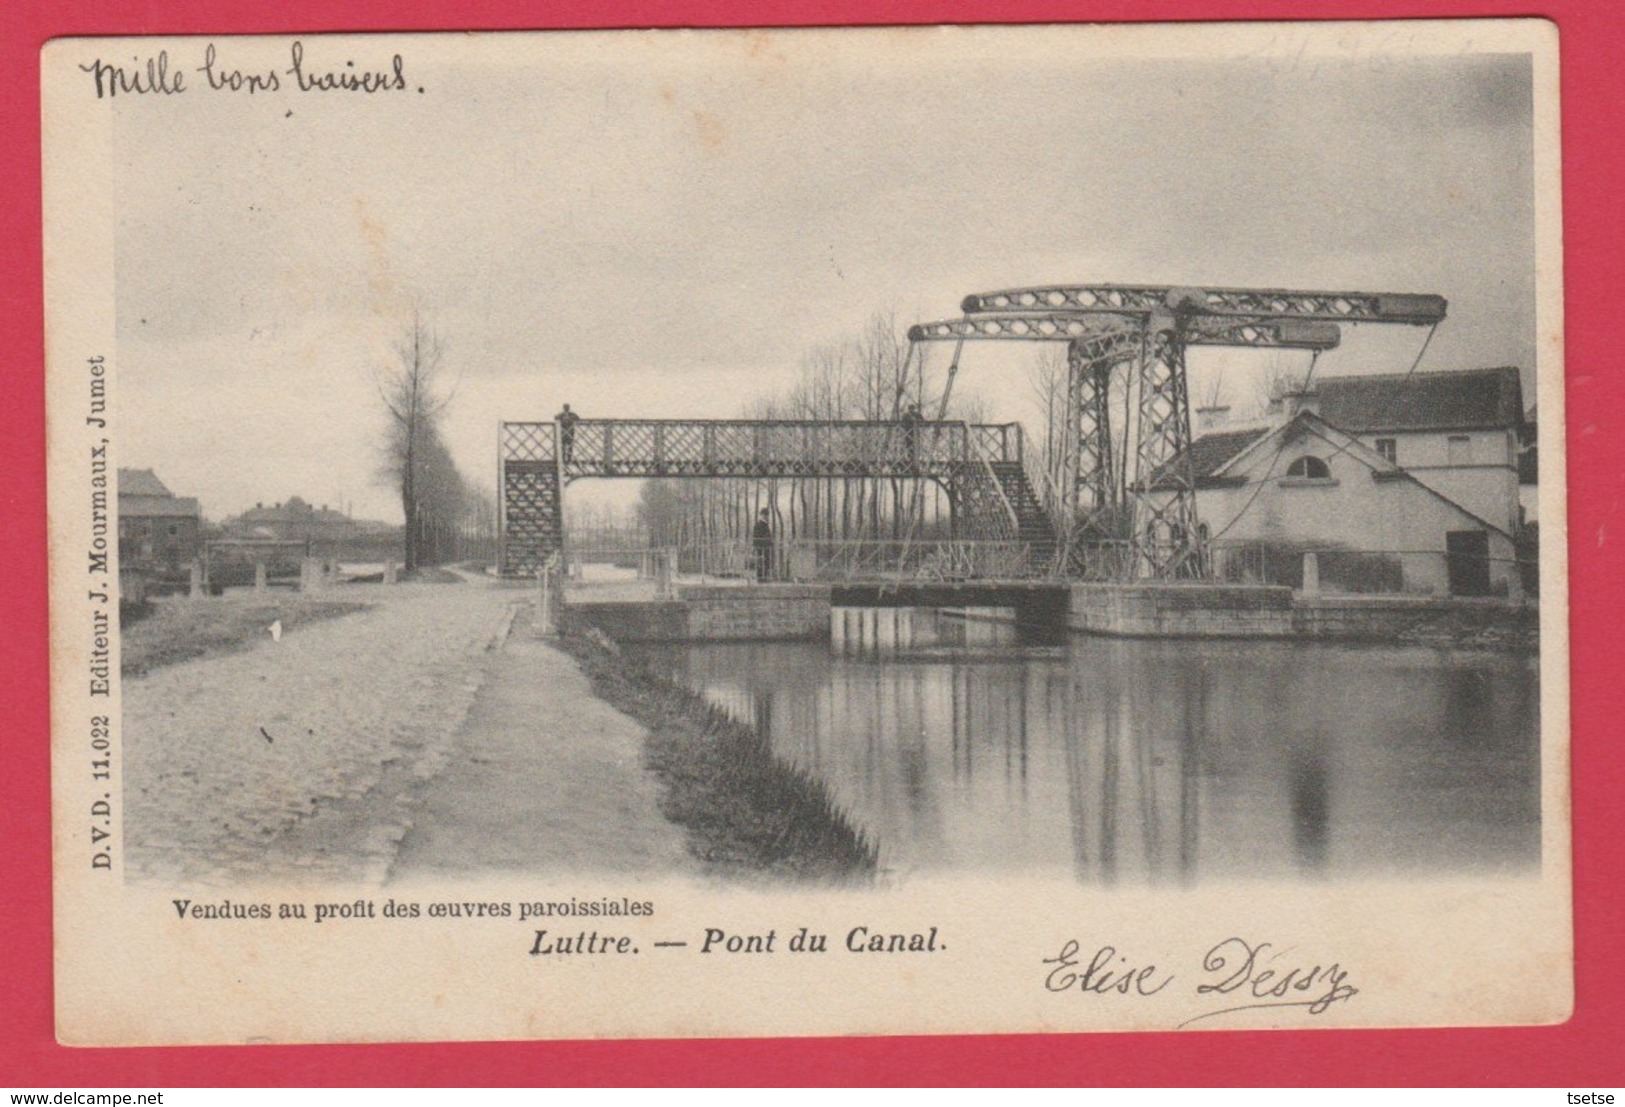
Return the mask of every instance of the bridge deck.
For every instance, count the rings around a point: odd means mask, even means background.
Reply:
[[[805,477],[814,478],[922,476],[949,480],[970,463],[1020,460],[1021,438],[1019,425],[971,424],[955,421],[642,420],[577,420],[572,423],[504,423],[503,460],[510,465],[558,463],[564,482],[587,477]]]

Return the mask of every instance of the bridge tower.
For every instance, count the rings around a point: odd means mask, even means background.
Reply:
[[[534,576],[550,556],[562,551],[564,538],[562,504],[562,487],[555,425],[551,423],[502,423],[499,428],[498,487],[498,571],[505,576]]]

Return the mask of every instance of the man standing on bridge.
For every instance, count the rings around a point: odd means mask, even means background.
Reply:
[[[570,406],[567,402],[554,418],[558,428],[562,462],[567,465],[571,462],[575,435],[575,427],[580,417],[571,410]]]
[[[764,507],[760,510],[752,532],[752,555],[759,583],[765,583],[770,579],[774,552],[774,539],[769,508]]]

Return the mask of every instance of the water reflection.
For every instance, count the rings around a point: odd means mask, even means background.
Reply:
[[[1025,644],[999,612],[971,612],[968,619],[915,609],[836,609],[830,644],[700,644],[638,651],[769,736],[777,752],[825,780],[841,805],[880,843],[883,863],[896,870],[1068,870],[1084,883],[1182,883],[1222,876],[1298,876],[1311,879],[1416,872],[1506,871],[1538,864],[1538,685],[1533,661],[1509,655],[1295,644],[1111,640],[1074,636],[1054,646]]]

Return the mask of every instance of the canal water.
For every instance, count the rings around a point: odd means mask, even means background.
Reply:
[[[1531,872],[1539,865],[1538,680],[1534,658],[1504,653],[1293,643],[1105,639],[1074,635],[1047,642],[1029,640],[995,610],[958,615],[927,609],[835,609],[829,643],[709,643],[637,647],[629,652],[760,729],[779,755],[824,781],[840,807],[879,846],[883,868],[895,873],[990,872],[1071,877],[1088,884],[1184,885],[1223,879],[1320,879]]]

